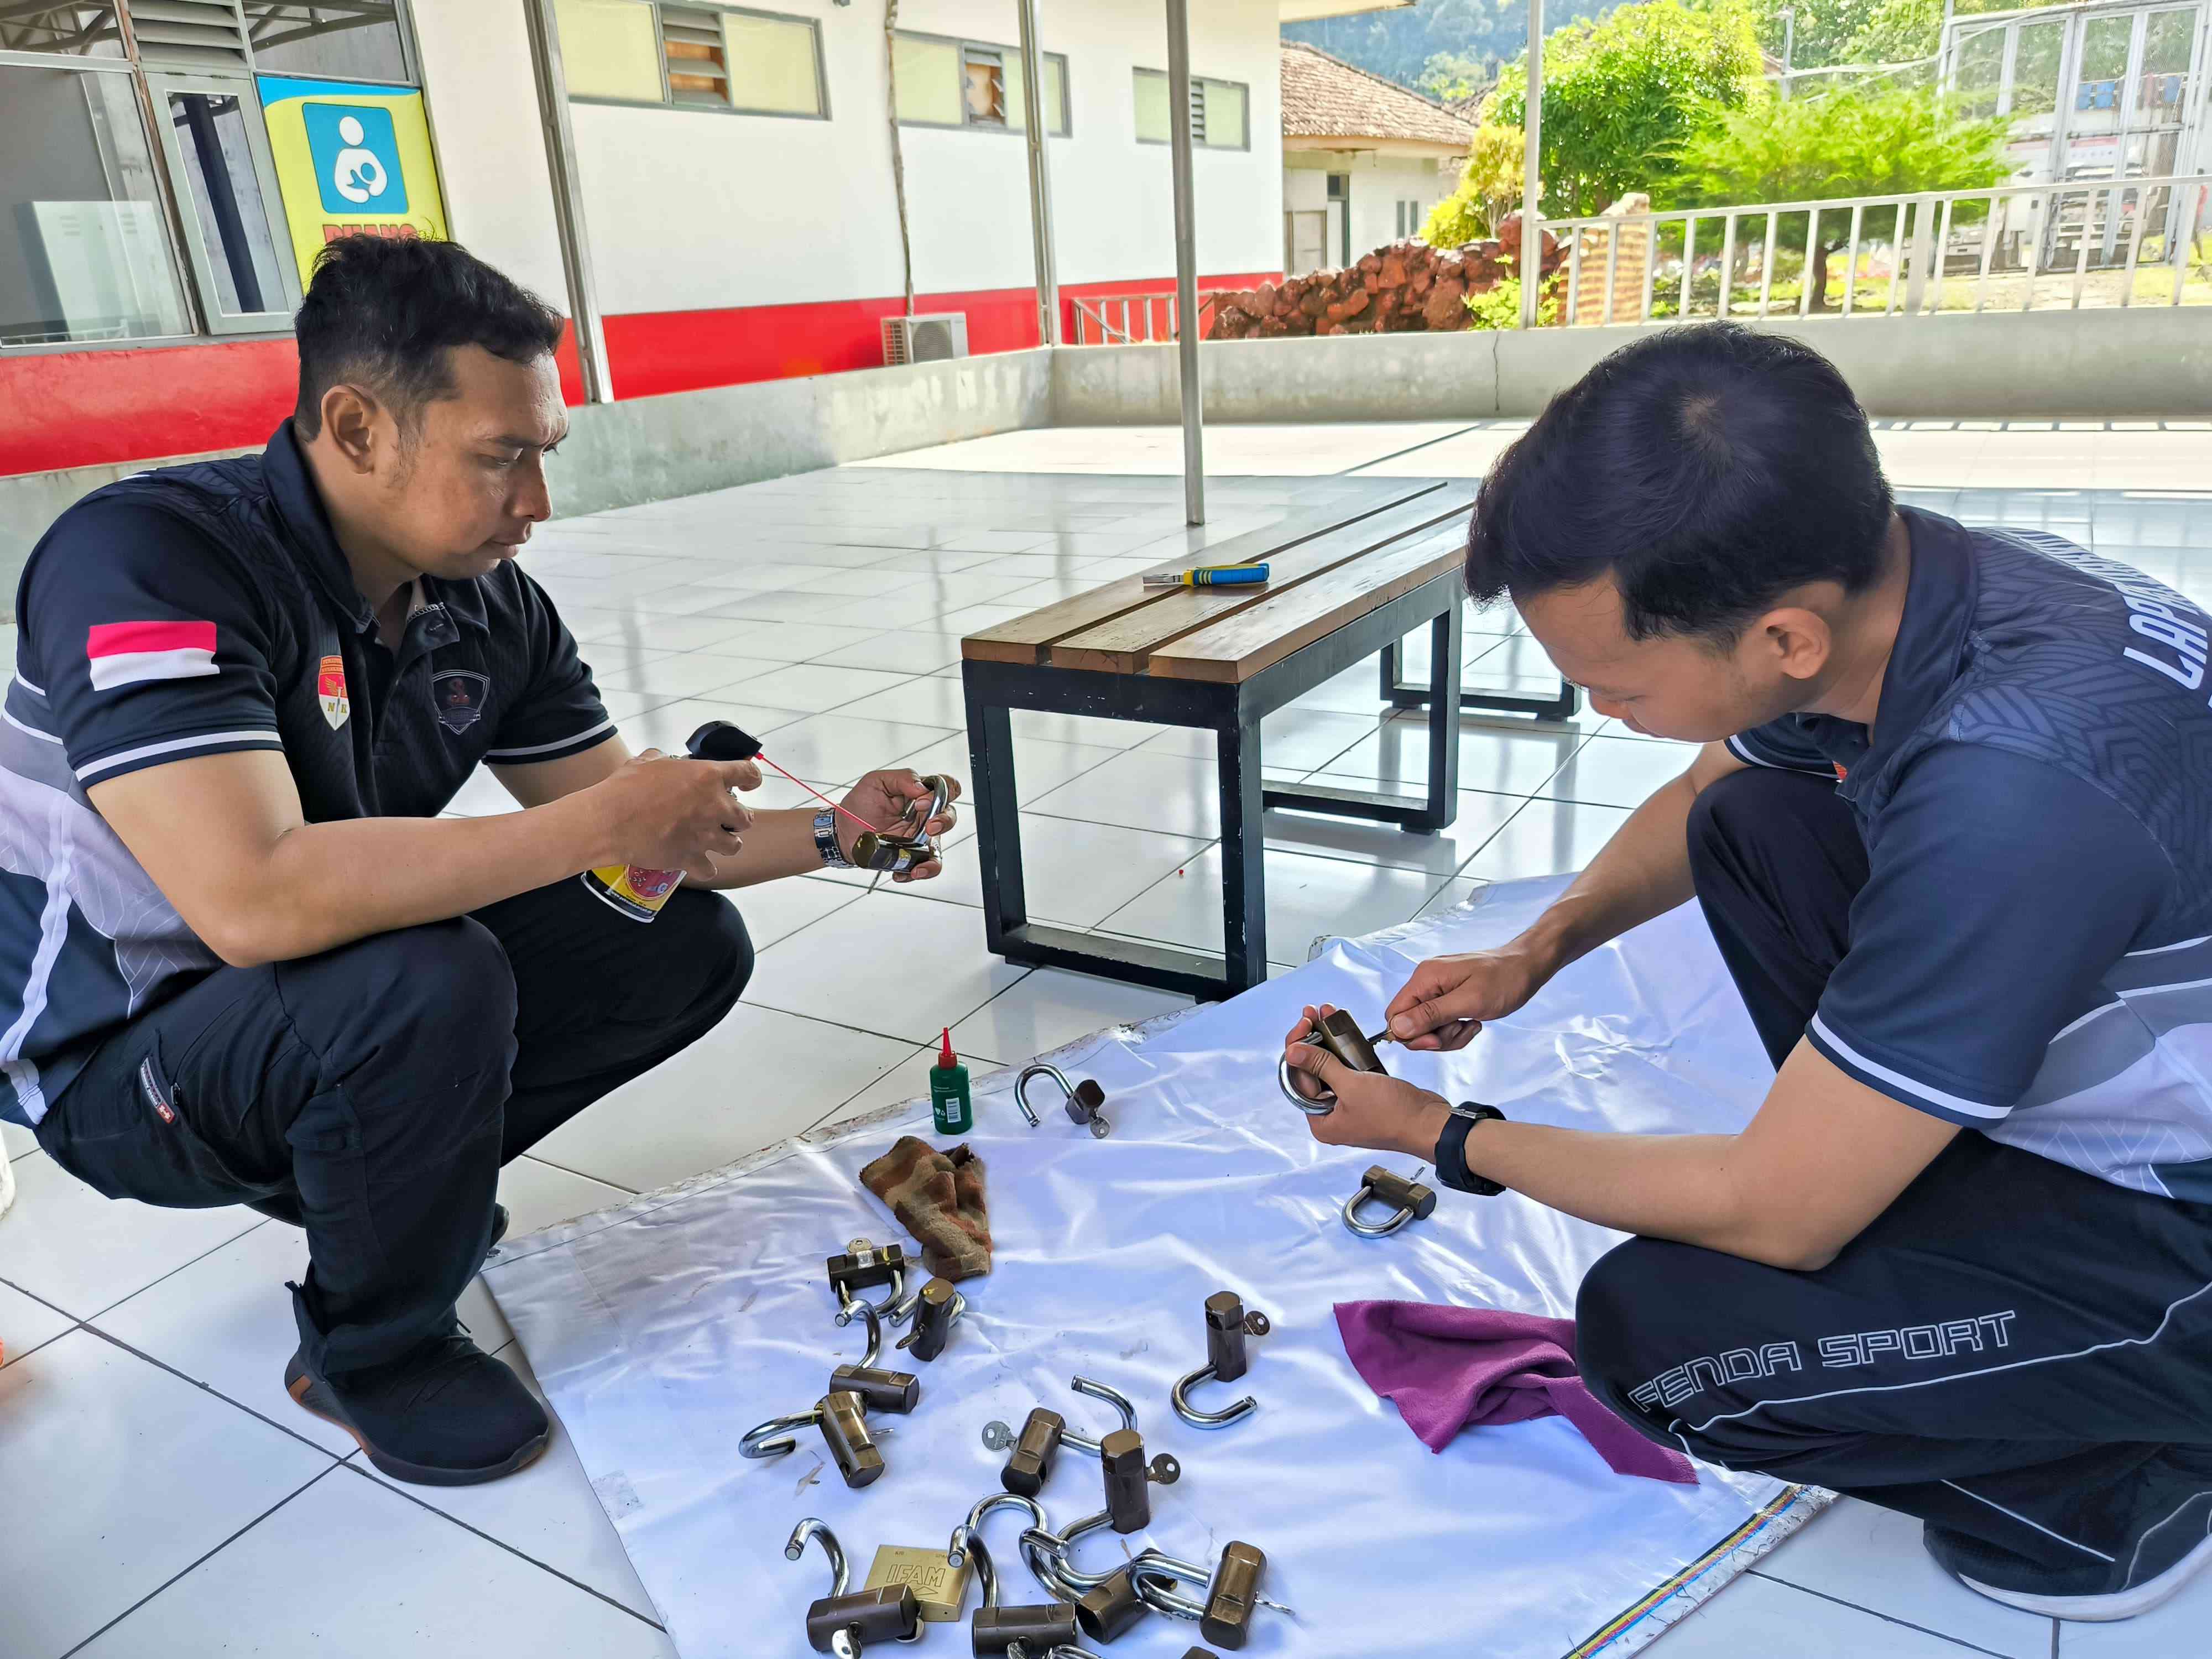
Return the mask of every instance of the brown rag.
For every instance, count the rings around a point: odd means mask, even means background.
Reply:
[[[897,1220],[921,1243],[923,1266],[931,1273],[955,1281],[988,1273],[992,1247],[984,1191],[984,1164],[963,1144],[942,1152],[916,1137],[904,1136],[885,1154],[864,1167],[860,1176],[866,1188],[890,1208]]]

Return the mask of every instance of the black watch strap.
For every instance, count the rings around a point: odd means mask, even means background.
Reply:
[[[1467,1166],[1465,1150],[1468,1136],[1476,1124],[1486,1120],[1503,1121],[1505,1115],[1495,1106],[1469,1102],[1453,1106],[1451,1117],[1437,1140],[1432,1160],[1439,1178],[1448,1188],[1483,1196],[1494,1196],[1505,1190],[1502,1184],[1473,1174]]]

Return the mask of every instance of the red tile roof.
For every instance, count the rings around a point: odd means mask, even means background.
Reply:
[[[1301,42],[1284,41],[1281,52],[1282,130],[1285,137],[1339,137],[1464,146],[1472,141],[1474,125],[1442,105]]]

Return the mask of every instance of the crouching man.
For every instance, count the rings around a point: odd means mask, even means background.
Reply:
[[[285,1374],[294,1400],[353,1433],[376,1467],[403,1480],[459,1486],[511,1474],[544,1448],[548,1419],[517,1377],[459,1328],[453,1306],[505,1223],[494,1199],[500,1168],[593,1102],[699,1039],[739,998],[754,960],[739,910],[716,893],[844,861],[857,826],[830,811],[749,811],[737,794],[760,783],[753,764],[630,755],[551,602],[517,562],[533,525],[550,514],[543,462],[568,427],[553,357],[562,321],[540,302],[453,244],[355,238],[326,249],[297,321],[301,374],[297,408],[258,457],[152,471],[97,491],[64,515],[32,554],[18,597],[21,642],[1,731],[0,1112],[31,1127],[55,1163],[106,1195],[181,1207],[245,1203],[306,1229],[311,1264],[293,1294],[300,1344]],[[624,864],[688,875],[649,925],[618,912],[576,878]],[[867,776],[844,802],[852,816],[888,828],[927,794],[910,771]],[[525,810],[471,819],[437,816],[483,762]]]

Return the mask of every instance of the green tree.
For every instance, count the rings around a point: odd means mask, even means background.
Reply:
[[[1484,60],[1441,52],[1428,58],[1413,88],[1437,100],[1449,104],[1461,102],[1484,91],[1494,78]]]
[[[1796,69],[1822,67],[1856,61],[1850,53],[1851,42],[1881,7],[1884,0],[1753,0],[1759,44],[1768,53],[1780,61],[1786,39],[1792,46],[1789,63]],[[1785,11],[1794,12],[1794,33],[1781,15]]]
[[[1864,64],[1910,63],[1933,57],[1937,51],[1945,9],[1943,0],[1881,0],[1848,43],[1844,62]],[[1959,12],[1984,9],[1962,5],[1954,8]]]
[[[1971,189],[2000,183],[2008,173],[2001,152],[2008,131],[2001,120],[1966,121],[1925,92],[1900,89],[1841,89],[1825,96],[1783,100],[1765,94],[1693,132],[1680,149],[1667,206],[1728,205]],[[1826,259],[1849,236],[1848,212],[1824,213],[1805,280],[1813,284],[1812,310],[1826,309]],[[1806,252],[1808,213],[1791,213],[1777,222],[1777,245]],[[1895,209],[1867,210],[1861,235],[1878,238],[1895,235]],[[1971,222],[1974,210],[1963,204],[1954,222]]]
[[[1518,207],[1524,185],[1525,136],[1521,129],[1484,123],[1478,126],[1455,191],[1432,208],[1419,234],[1434,247],[1449,249],[1492,235],[1498,222]]]
[[[1677,149],[1716,112],[1741,107],[1759,81],[1760,64],[1749,15],[1732,6],[1697,11],[1672,0],[1647,0],[1646,3],[1623,7],[1596,23],[1576,22],[1553,32],[1545,40],[1541,166],[1545,185],[1544,210],[1559,216],[1595,216],[1627,191],[1650,188],[1663,181]],[[1505,68],[1485,112],[1486,120],[1517,127],[1522,124],[1526,92],[1526,57]]]

